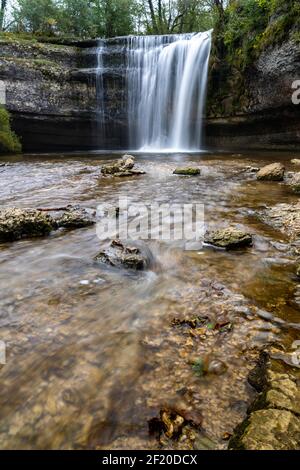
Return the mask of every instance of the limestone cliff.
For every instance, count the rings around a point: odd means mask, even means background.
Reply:
[[[211,64],[208,98],[206,127],[207,145],[228,148],[238,148],[299,149],[300,143],[300,105],[293,104],[292,97],[295,90],[292,86],[293,82],[300,80],[300,43],[287,35],[286,40],[280,43],[271,45],[261,52],[258,57],[243,70],[233,64],[223,63],[214,57]]]
[[[96,76],[97,56],[96,51],[97,41],[85,41],[61,45],[30,41],[0,40],[0,80],[4,81],[7,89],[7,108],[13,119],[13,129],[21,138],[24,151],[59,151],[101,149],[123,149],[128,147],[128,126],[126,110],[126,40],[118,39],[106,40],[106,55],[103,59],[103,96],[104,109],[99,109],[97,98]],[[283,42],[266,48],[252,64],[242,71],[235,67],[222,64],[215,56],[211,64],[208,95],[206,129],[208,146],[222,148],[300,148],[300,108],[292,103],[292,82],[300,79],[300,44],[288,38]],[[99,116],[104,116],[104,126],[99,126]]]

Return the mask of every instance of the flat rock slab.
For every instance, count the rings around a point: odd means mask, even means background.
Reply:
[[[283,203],[266,209],[259,213],[258,217],[265,223],[276,229],[280,230],[283,234],[287,234],[292,241],[300,237],[300,202],[296,203],[292,204]]]
[[[133,246],[129,246],[124,245],[121,241],[117,240],[113,240],[107,250],[101,252],[96,256],[96,260],[114,267],[125,267],[123,268],[139,271],[146,269],[150,266],[150,260],[148,256],[142,252],[140,248]]]
[[[216,231],[206,233],[205,235],[204,242],[210,245],[228,250],[231,250],[243,247],[252,246],[252,235],[232,227],[228,227],[228,228],[216,230]]]
[[[70,208],[62,213],[54,217],[55,222],[58,228],[62,228],[71,229],[81,228],[93,225],[95,222],[95,213],[84,208],[70,206]]]
[[[197,176],[201,174],[201,170],[198,168],[188,167],[184,167],[186,168],[176,168],[174,172],[173,173],[174,175],[189,176]]]
[[[284,180],[285,168],[281,163],[274,163],[261,168],[257,173],[257,178],[258,180],[269,181],[282,181]]]
[[[96,222],[95,212],[84,208],[70,205],[63,209],[23,209],[13,208],[5,209],[0,211],[0,242],[10,242],[26,238],[39,237],[49,235],[51,231],[61,228],[72,229],[80,228],[92,225]]]
[[[52,217],[45,213],[34,209],[24,209],[12,208],[10,209],[5,209],[0,211],[0,242],[8,242],[18,240],[23,238],[38,237],[48,235],[53,229],[55,223]]]

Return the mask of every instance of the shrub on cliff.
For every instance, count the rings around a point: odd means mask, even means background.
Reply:
[[[10,117],[8,113],[3,106],[0,106],[0,153],[17,153],[21,152],[21,145],[18,138],[15,134],[11,129],[10,124]]]

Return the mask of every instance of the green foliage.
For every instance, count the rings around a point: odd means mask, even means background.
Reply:
[[[218,40],[224,43],[224,53],[229,63],[242,70],[253,62],[263,50],[270,46],[280,43],[288,38],[293,29],[299,27],[300,15],[300,4],[298,0],[231,0],[225,12],[225,17],[224,22],[218,33]]]
[[[26,31],[34,33],[42,33],[52,34],[57,23],[59,12],[58,4],[53,0],[18,0],[17,5],[14,9],[13,14],[17,31]]]
[[[21,152],[21,145],[16,135],[11,131],[9,114],[2,105],[0,107],[0,153],[6,153],[4,152],[13,153],[17,153]]]
[[[80,38],[88,38],[102,36],[106,37],[111,36],[126,35],[134,32],[136,9],[137,4],[135,0],[18,0],[13,12],[15,30],[19,32],[28,32],[36,35],[61,36]]]

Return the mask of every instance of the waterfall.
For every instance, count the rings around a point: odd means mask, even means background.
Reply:
[[[202,143],[202,122],[205,104],[208,67],[211,45],[211,30],[210,32],[180,35],[133,37],[128,38],[127,54],[128,58],[127,76],[128,90],[128,107],[129,139],[131,148],[149,151],[163,150],[168,151],[183,151],[200,150]]]
[[[106,48],[105,44],[103,40],[99,40],[97,50],[97,56],[96,79],[96,90],[97,110],[96,108],[97,114],[97,125],[98,133],[99,137],[104,138],[105,134],[105,112],[104,89],[104,78],[103,80],[104,69],[103,54]]]
[[[131,150],[160,151],[200,151],[203,145],[202,134],[202,123],[205,104],[209,57],[211,48],[211,31],[202,33],[156,36],[135,36],[115,38],[107,40],[99,40],[97,50],[96,77],[97,111],[97,123],[99,142],[106,144],[108,133],[113,140],[121,139],[124,141],[124,129],[128,128],[128,145]]]

